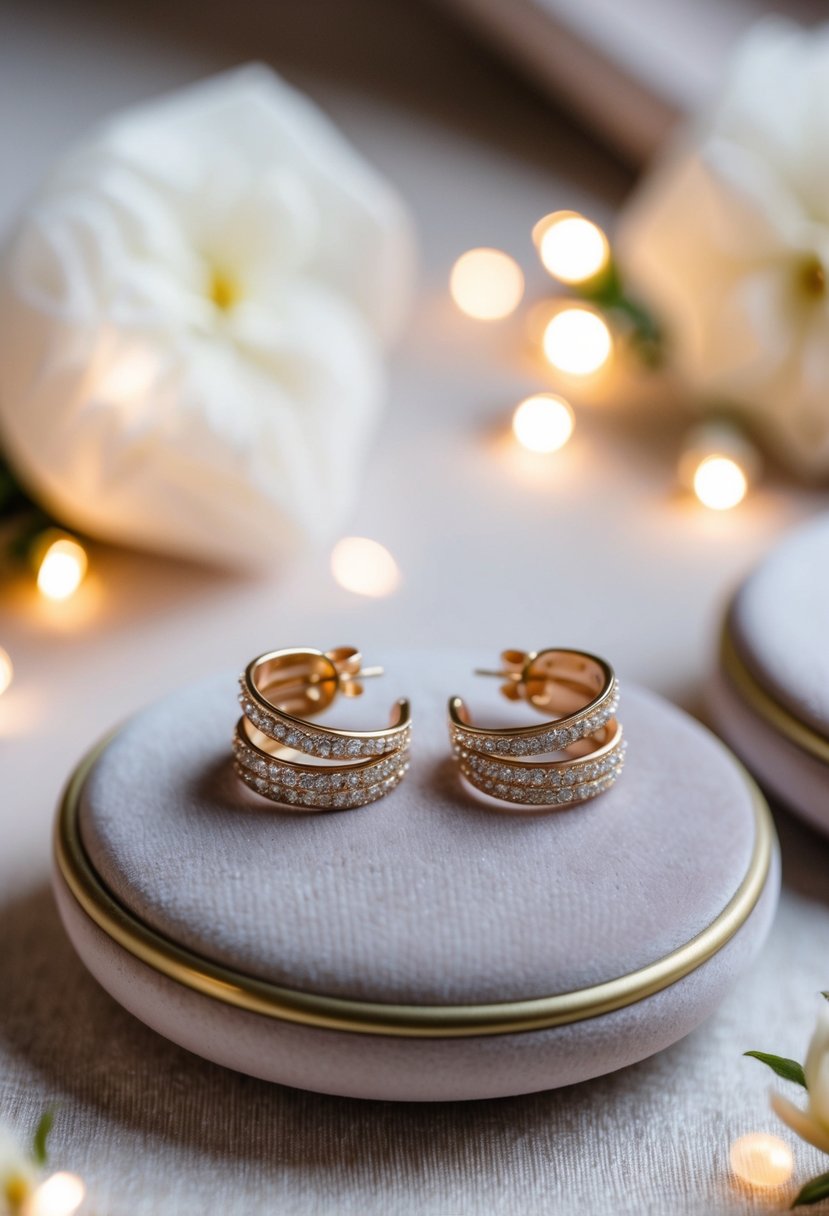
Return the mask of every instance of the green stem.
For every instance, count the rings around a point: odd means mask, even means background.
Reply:
[[[46,1110],[41,1117],[34,1133],[32,1154],[35,1162],[40,1166],[44,1166],[47,1161],[47,1141],[54,1122],[54,1111]]]
[[[647,308],[634,298],[628,295],[616,263],[612,259],[603,271],[593,279],[579,286],[575,291],[581,298],[607,312],[622,317],[629,327],[632,346],[644,363],[651,368],[659,367],[665,358],[665,335],[657,320]]]
[[[56,521],[33,500],[18,479],[8,461],[0,453],[0,573],[9,571],[26,564],[30,561],[36,541],[47,528],[57,526]]]

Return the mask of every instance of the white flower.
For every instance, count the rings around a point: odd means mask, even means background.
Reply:
[[[720,98],[706,119],[683,136],[635,197],[619,234],[620,263],[667,324],[682,369],[693,387],[707,398],[736,405],[786,460],[801,473],[829,473],[829,29],[804,31],[781,20],[769,20],[754,28],[739,49]]]
[[[773,1093],[770,1101],[775,1112],[797,1135],[823,1152],[829,1154],[829,1005],[823,1005],[809,1047],[804,1067],[808,1098],[807,1108],[803,1110],[781,1095]]]
[[[26,1202],[34,1193],[39,1181],[37,1169],[13,1135],[5,1128],[0,1125],[0,1216],[16,1216]]]
[[[254,66],[230,73],[115,118],[64,159],[20,223],[0,269],[0,441],[26,484],[65,523],[105,539],[236,565],[268,565],[303,538],[325,538],[335,532],[359,485],[366,448],[383,398],[382,349],[401,323],[410,285],[411,248],[409,223],[396,197],[312,105],[264,68]]]

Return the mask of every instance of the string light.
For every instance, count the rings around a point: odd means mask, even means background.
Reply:
[[[83,1201],[86,1191],[83,1181],[76,1175],[65,1172],[59,1172],[52,1175],[41,1184],[26,1202],[22,1210],[22,1216],[73,1216]]]
[[[341,587],[353,593],[376,598],[388,596],[396,590],[400,582],[400,570],[391,553],[379,542],[364,537],[345,537],[337,543],[331,554],[331,568],[333,576]]]
[[[450,291],[453,299],[460,311],[475,319],[488,321],[503,319],[515,311],[521,301],[524,291],[524,275],[515,260],[505,253],[494,248],[477,248],[468,251],[459,257],[453,266],[450,277]]]
[[[6,650],[0,647],[0,696],[10,687],[12,682],[14,673],[13,665],[10,657]]]
[[[540,259],[546,270],[559,281],[571,285],[583,284],[596,277],[608,268],[610,257],[610,247],[604,232],[594,223],[578,213],[571,211],[558,211],[546,216],[534,226],[533,235]]]
[[[519,404],[513,416],[513,431],[518,442],[525,448],[533,452],[545,454],[557,451],[567,443],[573,432],[575,419],[572,408],[563,398],[551,393],[540,393],[529,397]]]
[[[761,463],[758,451],[736,426],[727,422],[711,420],[693,429],[686,438],[679,464],[679,475],[682,485],[694,494],[701,504],[714,511],[724,511],[734,508],[744,499],[752,482],[759,476]]]
[[[582,305],[564,307],[552,317],[545,327],[542,342],[544,353],[548,361],[556,370],[570,375],[585,376],[598,372],[607,362],[613,350],[612,335],[605,319],[593,309]]]
[[[693,481],[694,492],[701,503],[711,509],[721,511],[732,509],[744,499],[748,488],[748,482],[745,472],[733,457],[722,455],[711,455],[705,457],[699,464],[694,474]]]
[[[44,553],[39,566],[37,576],[37,585],[40,592],[45,598],[55,601],[62,601],[71,597],[78,588],[85,577],[88,561],[86,552],[80,543],[68,537],[60,537],[49,544]]]
[[[779,1137],[765,1133],[750,1133],[734,1141],[730,1150],[730,1163],[734,1174],[744,1182],[755,1188],[770,1188],[782,1186],[790,1180],[794,1169],[794,1158],[790,1147]]]

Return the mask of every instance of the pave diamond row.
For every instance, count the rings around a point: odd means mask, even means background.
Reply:
[[[411,739],[411,728],[409,722],[380,732],[372,732],[371,736],[359,733],[353,733],[299,721],[289,715],[265,707],[250,697],[244,676],[240,680],[239,702],[244,715],[258,730],[283,745],[297,751],[323,759],[340,759],[348,761],[391,753],[408,747]]]
[[[550,765],[504,763],[461,748],[458,753],[461,774],[475,787],[502,800],[518,803],[543,805],[566,804],[583,801],[604,792],[612,786],[623,769],[626,743],[621,739],[613,748],[597,758],[590,758],[567,764],[556,762]]]
[[[235,768],[242,780],[259,794],[277,802],[316,808],[353,808],[375,800],[396,786],[408,768],[409,750],[402,750],[391,755],[356,764],[347,768],[327,768],[320,766],[294,764],[263,753],[243,737],[241,722],[234,741]]]
[[[595,733],[607,725],[616,714],[619,704],[619,684],[615,682],[608,691],[606,700],[599,705],[571,716],[559,723],[549,722],[523,728],[491,732],[475,728],[462,728],[452,724],[452,740],[454,746],[476,750],[500,756],[530,756],[556,752],[579,740]]]
[[[255,776],[240,765],[236,765],[236,771],[243,782],[262,796],[276,802],[310,810],[331,809],[356,809],[382,798],[398,785],[407,768],[407,763],[396,773],[375,784],[362,787],[356,790],[349,789],[328,793],[309,792],[302,789],[287,788],[271,783],[265,778]]]
[[[611,789],[622,767],[605,777],[573,787],[556,791],[543,789],[521,790],[488,780],[484,781],[476,781],[461,765],[461,771],[471,784],[480,790],[504,801],[525,805],[530,804],[544,806],[575,804],[589,800]]]

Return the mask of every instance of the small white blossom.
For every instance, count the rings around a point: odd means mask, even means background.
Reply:
[[[797,1135],[823,1152],[829,1154],[829,1005],[823,1005],[809,1047],[804,1067],[804,1072],[807,1086],[808,1102],[805,1111],[780,1094],[773,1093],[771,1100],[774,1111]]]
[[[39,1182],[38,1172],[30,1157],[21,1147],[18,1141],[7,1128],[0,1126],[0,1216],[18,1216],[28,1199],[32,1196]]]
[[[253,67],[230,73],[114,118],[64,158],[22,219],[0,266],[0,442],[25,483],[64,523],[101,538],[229,564],[270,566],[302,540],[327,538],[339,528],[359,486],[366,451],[383,401],[383,347],[401,323],[410,285],[411,249],[408,221],[394,192],[372,171],[314,107],[265,68]]]
[[[680,137],[634,198],[619,234],[620,263],[665,324],[687,382],[704,398],[737,407],[783,458],[802,474],[829,473],[829,28],[805,31],[777,18],[757,25],[739,48],[720,96],[708,115]]]

